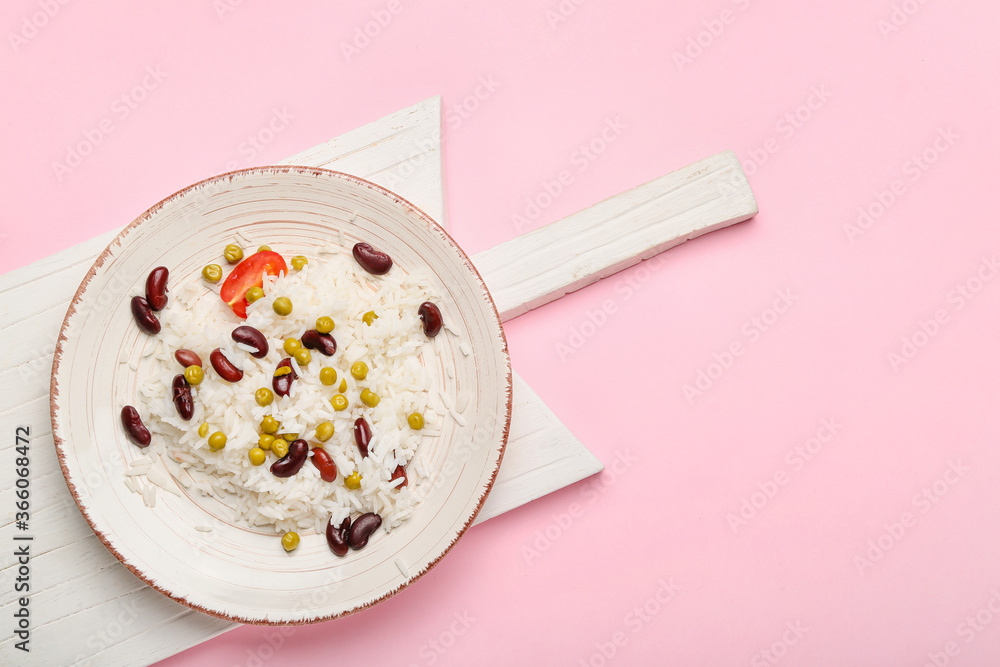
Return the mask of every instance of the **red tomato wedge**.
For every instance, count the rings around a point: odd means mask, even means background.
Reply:
[[[248,290],[254,287],[263,287],[263,275],[276,276],[282,272],[288,272],[286,263],[280,254],[272,251],[256,252],[242,260],[233,270],[225,280],[220,291],[220,296],[232,309],[235,314],[242,319],[246,319],[248,303],[245,296]]]

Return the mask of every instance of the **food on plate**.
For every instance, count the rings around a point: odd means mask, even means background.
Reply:
[[[281,316],[287,316],[291,314],[293,310],[293,305],[291,300],[287,297],[278,297],[273,303],[272,307],[275,313]]]
[[[440,311],[436,305],[430,302],[423,302],[418,309],[418,314],[423,324],[423,329],[426,336],[433,338],[439,334],[443,323]]]
[[[205,280],[210,283],[218,283],[222,278],[222,269],[220,265],[216,264],[205,265],[202,271],[202,275]]]
[[[251,326],[242,325],[233,330],[231,337],[237,343],[249,346],[251,355],[259,359],[266,357],[269,350],[269,346],[264,335],[259,331]]]
[[[424,425],[424,419],[422,414],[416,412],[409,415],[407,419],[409,427],[414,430],[421,430]]]
[[[336,353],[337,347],[335,339],[328,333],[320,333],[316,328],[303,333],[300,340],[302,347],[312,350],[317,350],[327,357],[332,356]]]
[[[262,250],[242,260],[225,279],[220,291],[220,295],[238,317],[246,320],[248,303],[246,297],[248,290],[255,287],[262,288],[264,275],[275,277],[287,272],[287,266],[283,257],[279,254],[270,250],[267,246],[261,246]],[[218,277],[217,279],[210,282],[218,282]],[[291,305],[289,301],[289,313]]]
[[[353,248],[352,254],[359,265],[373,275],[385,275],[392,268],[393,262],[390,256],[383,252],[377,250],[367,243],[357,243]]]
[[[351,256],[337,251],[320,258],[293,257],[289,263],[267,245],[244,257],[242,244],[232,243],[222,253],[233,268],[224,280],[219,264],[204,267],[201,280],[174,285],[169,309],[166,302],[167,267],[157,267],[147,281],[147,297],[136,297],[131,307],[142,330],[159,334],[149,378],[139,386],[140,410],[149,415],[147,428],[135,407],[122,409],[122,424],[130,440],[162,460],[180,485],[223,500],[247,526],[273,530],[289,553],[313,532],[324,532],[331,551],[340,557],[365,546],[377,530],[393,530],[410,516],[420,499],[417,490],[428,474],[417,456],[420,442],[441,432],[423,430],[432,399],[428,364],[437,349],[432,339],[443,327],[428,278],[418,272],[394,271],[391,257],[366,243],[354,244]]]
[[[282,536],[281,541],[282,546],[286,552],[291,552],[300,544],[300,536],[295,532],[287,532]]]
[[[137,410],[132,406],[128,405],[123,408],[121,412],[121,420],[125,431],[130,440],[135,444],[142,448],[149,446],[151,439],[151,434],[144,424]]]
[[[172,384],[172,397],[178,414],[183,420],[188,421],[194,416],[194,403],[190,385],[183,374],[179,374],[174,377]]]
[[[210,361],[215,372],[224,380],[231,383],[239,382],[243,377],[243,371],[232,363],[226,356],[224,352],[219,348],[215,348],[210,355]]]
[[[167,283],[169,272],[167,268],[162,266],[156,268],[151,271],[147,278],[146,285],[146,299],[153,311],[159,311],[166,307],[168,301],[167,292]]]
[[[184,349],[179,349],[174,352],[174,356],[177,362],[181,364],[183,367],[196,366],[203,367],[202,359],[198,354],[190,350]]]
[[[204,369],[199,365],[190,365],[185,368],[184,373],[184,377],[190,386],[195,386],[200,385],[204,378]]]
[[[147,299],[141,296],[136,296],[132,298],[130,306],[134,318],[140,329],[148,334],[154,335],[160,332],[161,325]]]
[[[244,256],[243,248],[236,244],[228,244],[224,250],[224,256],[227,262],[231,264],[235,264],[242,260]]]

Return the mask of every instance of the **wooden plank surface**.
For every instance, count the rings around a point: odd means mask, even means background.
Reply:
[[[610,198],[582,211],[501,244],[474,257],[476,266],[484,276],[503,320],[510,319],[700,235],[749,219],[758,213],[756,201],[736,156],[731,150],[710,157],[641,186]]]

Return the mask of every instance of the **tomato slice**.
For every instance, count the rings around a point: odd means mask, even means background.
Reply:
[[[253,254],[241,261],[228,276],[221,287],[220,296],[232,309],[235,314],[242,319],[246,319],[248,302],[245,297],[248,290],[254,287],[263,287],[263,274],[275,276],[284,271],[287,275],[287,265],[281,255],[272,251],[265,251]]]

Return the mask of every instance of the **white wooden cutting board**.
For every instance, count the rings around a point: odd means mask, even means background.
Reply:
[[[31,428],[31,518],[28,532],[14,530],[14,465],[0,466],[0,512],[5,540],[17,534],[32,536],[31,654],[15,651],[12,636],[0,643],[0,664],[47,664],[148,665],[238,626],[191,610],[149,588],[120,565],[91,532],[72,500],[57,465],[49,421],[48,384],[55,341],[68,303],[94,259],[120,230],[116,230],[0,277],[0,451],[5,459],[12,460],[16,426]],[[473,257],[505,321],[695,236],[753,217],[758,207],[734,153],[722,153],[610,199],[584,211]],[[441,98],[433,98],[290,158],[285,163],[326,167],[365,177],[402,195],[435,219],[445,223],[440,142]],[[510,440],[497,482],[477,521],[483,521],[598,472],[603,468],[515,372]],[[8,553],[0,570],[0,600],[5,610],[13,608],[16,564]]]

